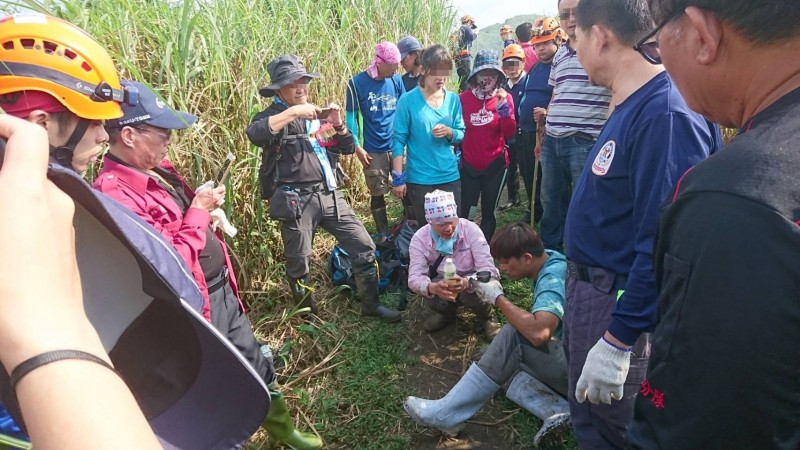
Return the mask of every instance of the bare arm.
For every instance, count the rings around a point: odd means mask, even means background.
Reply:
[[[560,322],[559,318],[555,315],[549,312],[543,311],[539,311],[532,313],[524,310],[511,303],[504,295],[497,298],[496,305],[506,317],[509,323],[530,342],[533,346],[538,347],[544,346],[549,342]]]

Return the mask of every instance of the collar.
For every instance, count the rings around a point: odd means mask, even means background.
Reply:
[[[103,168],[98,178],[110,173],[116,174],[118,177],[122,176],[126,183],[138,193],[142,195],[146,194],[149,183],[153,183],[160,188],[157,181],[151,176],[145,172],[135,168],[126,163],[111,153],[107,153],[104,157]],[[172,173],[176,173],[175,169],[169,161],[165,159],[161,162],[160,167]]]

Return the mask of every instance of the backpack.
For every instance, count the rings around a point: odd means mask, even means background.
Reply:
[[[412,221],[403,220],[393,228],[390,236],[384,241],[376,244],[375,258],[378,263],[379,280],[378,285],[380,293],[389,292],[398,292],[400,296],[398,310],[405,310],[407,304],[409,251],[410,241],[416,229]],[[335,245],[328,260],[328,267],[332,282],[337,286],[345,286],[355,293],[357,293],[351,258],[339,245]]]

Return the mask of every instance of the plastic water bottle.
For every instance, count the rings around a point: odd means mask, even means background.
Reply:
[[[455,278],[457,274],[456,266],[452,258],[449,257],[445,259],[444,268],[444,278],[447,279]]]

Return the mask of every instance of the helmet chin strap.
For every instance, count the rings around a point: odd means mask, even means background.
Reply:
[[[50,145],[50,156],[60,165],[66,168],[74,170],[71,164],[75,148],[84,136],[91,122],[90,120],[79,118],[78,124],[76,126],[67,142],[63,145],[57,147]]]

